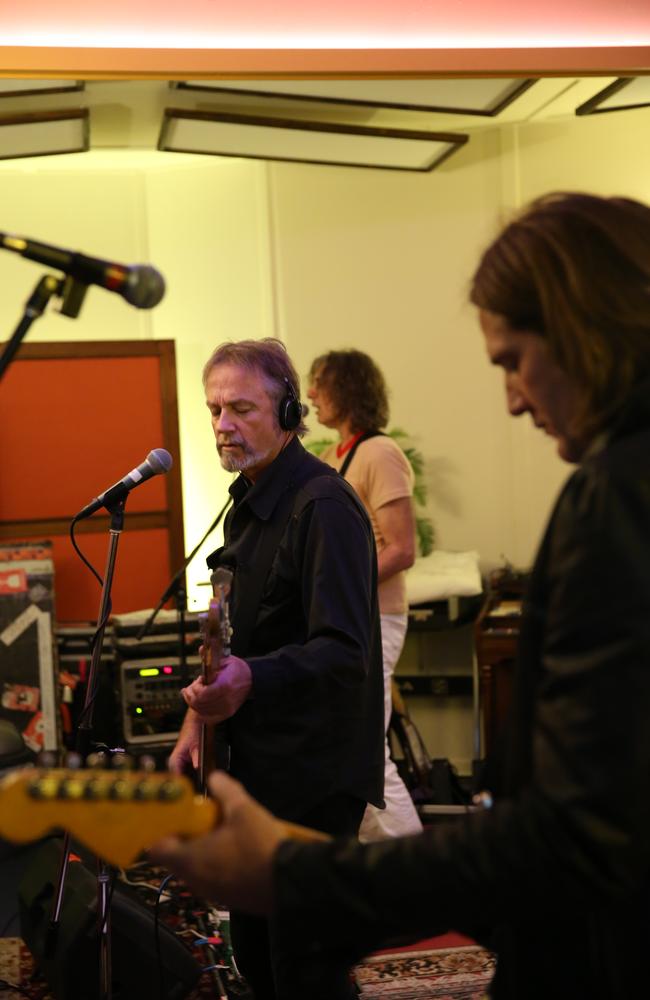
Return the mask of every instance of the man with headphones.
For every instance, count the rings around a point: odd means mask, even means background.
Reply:
[[[224,546],[207,558],[210,569],[228,565],[235,572],[231,596],[232,654],[222,659],[215,680],[207,686],[199,678],[183,691],[188,710],[169,765],[178,772],[196,766],[202,724],[216,724],[229,753],[228,769],[252,795],[280,817],[334,835],[356,835],[368,803],[382,806],[384,752],[382,659],[377,598],[377,563],[373,532],[364,507],[342,477],[303,448],[299,438],[305,430],[297,374],[281,341],[270,338],[221,344],[204,367],[203,382],[220,461],[225,469],[239,473],[229,490],[234,501],[224,525]],[[355,994],[344,965],[292,953],[291,942],[282,939],[271,921],[231,912],[231,931],[236,961],[257,1000],[290,1000],[324,996],[331,1000],[345,1000]]]

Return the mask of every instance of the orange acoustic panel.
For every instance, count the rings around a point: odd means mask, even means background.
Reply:
[[[152,449],[164,445],[158,357],[132,357],[15,360],[4,376],[0,393],[0,522],[71,518],[86,504],[141,463]],[[164,476],[156,476],[129,494],[126,509],[133,512],[160,511],[167,507]]]
[[[169,547],[166,529],[128,530],[128,512],[125,517],[125,527],[118,540],[112,589],[112,612],[117,614],[154,607],[172,575],[169,563]],[[76,553],[68,536],[52,537],[54,562],[56,567],[54,583],[55,591],[55,614],[58,622],[96,622],[102,593],[102,587]],[[76,535],[76,541],[84,555],[103,578],[105,573],[109,547],[109,534],[107,529],[104,533],[85,533]]]

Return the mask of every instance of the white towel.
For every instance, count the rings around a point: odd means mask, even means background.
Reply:
[[[429,556],[417,558],[414,564],[406,573],[407,595],[409,606],[437,600],[442,600],[455,596],[471,596],[480,594],[483,588],[479,568],[479,554],[475,551],[457,552],[434,550]]]

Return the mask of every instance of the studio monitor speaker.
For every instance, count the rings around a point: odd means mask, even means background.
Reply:
[[[19,885],[21,935],[57,1000],[96,1000],[100,992],[100,954],[97,913],[97,877],[81,860],[71,860],[67,870],[61,914],[55,936],[50,931],[53,903],[57,890],[62,851],[62,839],[50,838],[38,845]],[[113,1000],[142,1000],[149,997],[183,1000],[197,983],[201,975],[201,967],[185,944],[166,926],[159,921],[156,929],[153,910],[144,905],[127,885],[115,880],[110,905],[111,993]]]

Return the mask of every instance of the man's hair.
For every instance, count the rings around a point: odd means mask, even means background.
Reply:
[[[309,374],[311,381],[318,380],[330,398],[338,418],[348,421],[353,432],[382,429],[388,422],[389,416],[388,395],[383,374],[372,359],[364,352],[352,350],[331,351],[316,358],[312,363]]]
[[[231,364],[259,373],[265,383],[269,397],[275,404],[274,411],[277,425],[279,426],[279,412],[280,402],[289,394],[293,394],[296,400],[300,400],[300,380],[283,343],[275,338],[263,338],[259,340],[228,341],[217,346],[208,359],[203,370],[203,384],[205,388],[210,373],[214,367],[223,364]],[[307,429],[302,418],[295,432],[300,436],[304,435]]]
[[[470,301],[483,310],[502,315],[514,330],[536,332],[547,340],[551,356],[577,386],[581,400],[577,431],[593,433],[605,426],[624,403],[630,389],[650,374],[650,207],[624,196],[607,198],[580,193],[553,192],[534,201],[509,223],[484,253],[471,282]]]

